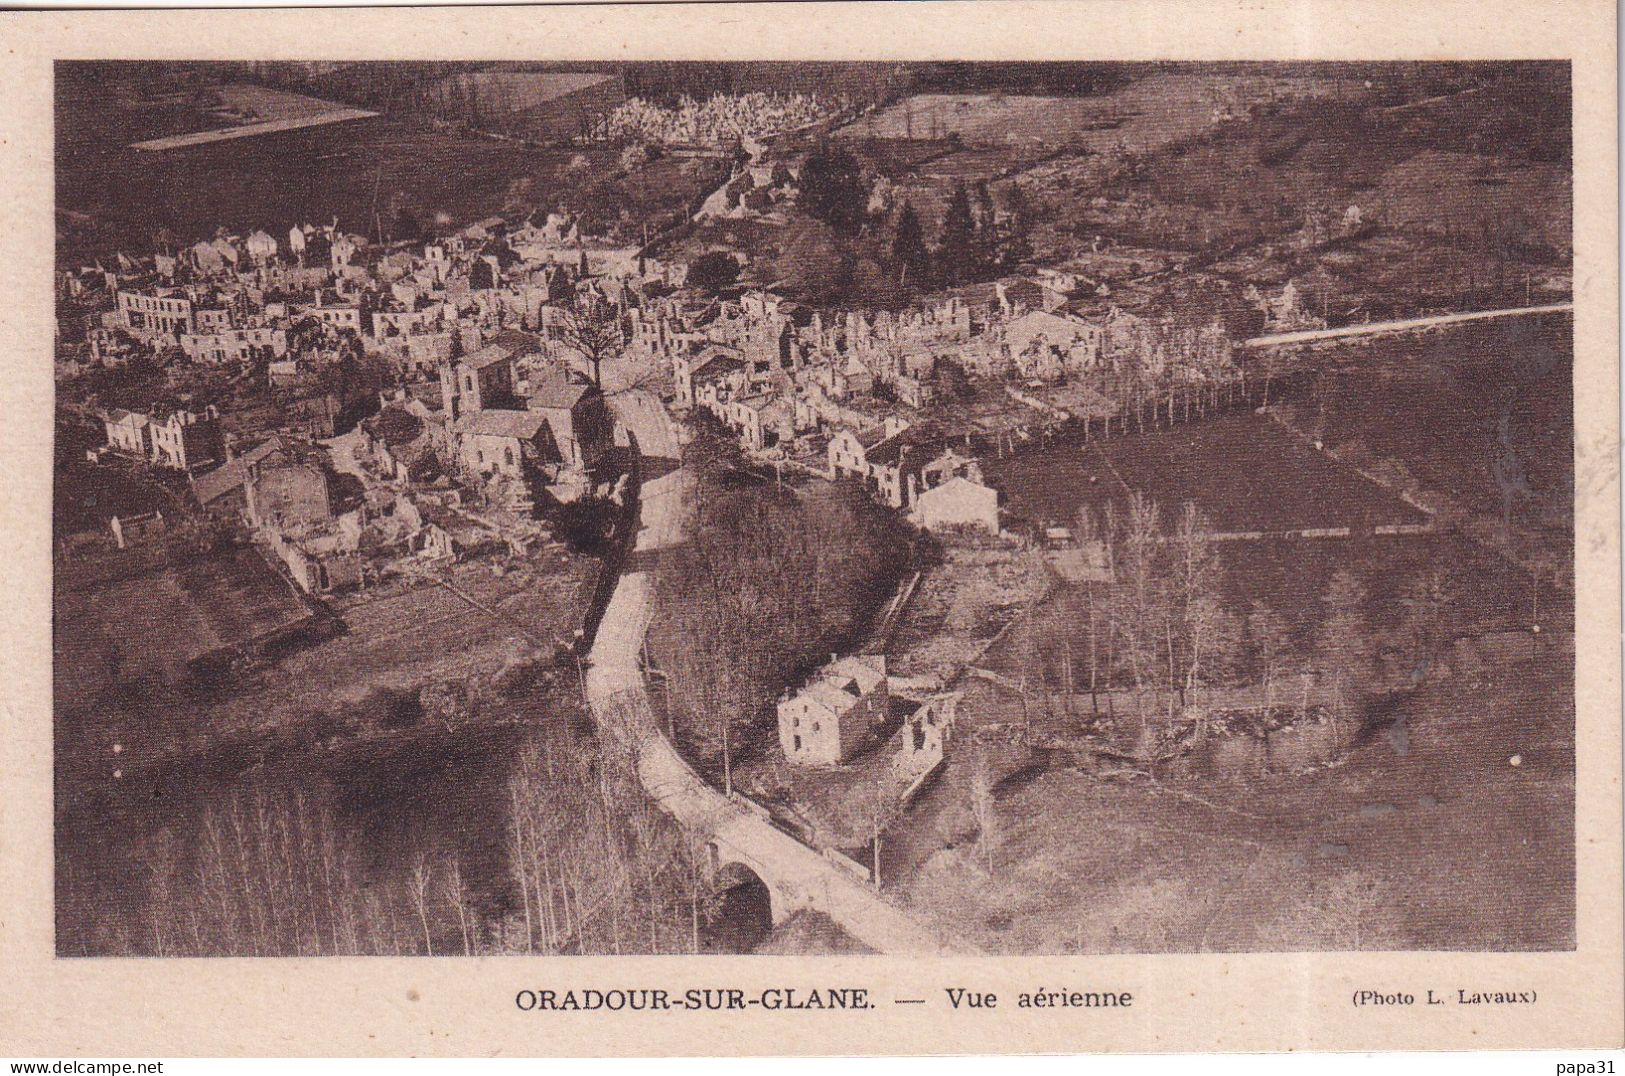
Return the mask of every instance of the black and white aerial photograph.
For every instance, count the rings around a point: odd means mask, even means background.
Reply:
[[[54,938],[58,958],[756,954],[1032,955],[1575,950],[1576,944],[1574,161],[1570,62],[543,62],[55,61],[55,427],[52,517]]]

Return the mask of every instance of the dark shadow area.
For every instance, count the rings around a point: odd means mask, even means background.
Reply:
[[[702,928],[702,947],[706,953],[750,954],[772,931],[771,897],[767,886],[754,872],[738,864],[730,864],[719,873],[717,883],[721,898],[715,919]]]

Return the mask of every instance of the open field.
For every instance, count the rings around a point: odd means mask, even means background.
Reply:
[[[289,118],[248,123],[236,126],[142,141],[133,144],[131,148],[144,152],[160,152],[329,125],[374,117],[378,114],[356,109],[335,108],[328,111]]]
[[[596,564],[578,558],[547,565],[543,554],[528,568],[495,577],[486,564],[454,572],[454,585],[486,609],[477,609],[440,587],[426,585],[344,608],[346,633],[284,656],[279,664],[212,681],[168,679],[158,670],[106,666],[107,654],[72,652],[97,638],[78,623],[69,638],[58,624],[54,748],[58,910],[65,955],[151,952],[152,941],[126,924],[146,921],[154,884],[197,876],[187,857],[197,854],[204,817],[244,803],[320,805],[334,828],[364,852],[352,864],[364,885],[397,886],[412,851],[455,856],[471,901],[498,919],[508,910],[509,878],[502,840],[506,782],[519,749],[537,734],[568,733],[582,712],[576,670],[555,659],[550,643],[579,625]],[[191,625],[170,604],[159,621],[142,625],[142,653],[173,653],[153,640],[169,640]],[[480,699],[473,716],[444,713],[424,701],[426,684],[450,698]],[[96,672],[120,678],[88,698]],[[141,584],[154,602],[166,597]]]
[[[334,707],[353,706],[380,689],[411,691],[425,683],[489,675],[531,654],[550,653],[579,627],[593,586],[598,562],[546,549],[498,577],[482,562],[458,566],[449,579],[465,598],[432,583],[354,594],[333,606],[344,628],[337,636],[287,655],[268,667],[234,673],[228,682],[186,683],[181,677],[188,659],[287,623],[294,610],[305,616],[306,606],[253,549],[241,549],[235,556],[76,594],[57,592],[57,712],[72,734],[58,739],[59,761],[68,775],[97,760],[72,746],[122,741],[128,766],[201,750],[227,736],[297,726]],[[174,641],[174,645],[153,646],[156,638]]]
[[[1305,445],[1258,415],[1235,415],[1146,434],[1047,447],[1001,459],[983,461],[988,481],[1007,496],[1007,508],[1015,517],[1070,526],[1084,504],[1099,514],[1110,503],[1121,513],[1132,491],[1156,501],[1170,518],[1190,501],[1209,516],[1213,529],[1223,531],[1274,531],[1308,528],[1354,527],[1425,522],[1425,516],[1393,495]]]
[[[137,154],[121,141],[144,130],[147,113],[98,112],[88,105],[58,109],[57,207],[90,216],[92,225],[66,231],[60,255],[69,259],[121,248],[146,253],[158,228],[169,227],[184,243],[226,227],[241,234],[260,226],[283,239],[294,223],[339,221],[341,228],[372,233],[375,184],[381,211],[397,194],[426,218],[443,211],[461,225],[501,209],[514,179],[560,174],[572,157],[564,151],[526,150],[510,144],[410,127],[391,120],[299,130],[155,154]]]
[[[1508,70],[1470,92],[1439,96],[1420,106],[1378,107],[1395,95],[1380,85],[1374,93],[1350,81],[1322,80],[1319,94],[1245,101],[1211,98],[1200,81],[1160,82],[1165,113],[1185,120],[1163,128],[1176,136],[1110,144],[1067,144],[996,188],[1017,182],[1035,211],[1034,252],[1041,260],[1065,260],[1087,250],[1097,235],[1127,245],[1194,253],[1215,259],[1214,271],[1235,283],[1277,287],[1289,279],[1313,285],[1333,323],[1564,299],[1572,245],[1567,72],[1557,65],[1531,64]],[[1359,224],[1345,226],[1344,214],[1357,207]],[[1120,90],[1120,97],[1154,79]]]
[[[88,587],[79,585],[75,562],[58,563],[54,591],[54,623],[56,706],[69,708],[86,703],[115,682],[153,676],[171,679],[182,676],[189,661],[221,648],[240,645],[295,624],[311,615],[311,609],[253,548],[239,547],[208,555],[191,555],[184,564]]]
[[[375,599],[361,591],[335,609],[347,628],[345,635],[288,659],[259,678],[243,696],[221,701],[214,709],[218,722],[258,724],[337,702],[353,701],[380,687],[405,688],[424,682],[489,673],[528,651],[550,652],[555,642],[567,642],[581,621],[595,577],[597,562],[556,551],[543,551],[501,577],[493,574],[489,564],[469,563],[451,572],[451,583],[483,609],[441,586],[426,585]]]
[[[483,108],[496,112],[523,112],[585,89],[613,80],[614,76],[599,72],[485,70],[452,75],[427,88],[426,95],[444,100],[448,97],[477,102]]]
[[[899,200],[907,198],[930,224],[939,221],[953,183],[996,179],[995,200],[1002,200],[1001,188],[1009,175],[1035,168],[1021,183],[1028,191],[1046,192],[1046,182],[1038,177],[1060,175],[1065,203],[1084,192],[1096,193],[1123,154],[1148,154],[1209,132],[1223,109],[1265,99],[1298,100],[1331,94],[1333,82],[1314,78],[1260,78],[1226,79],[1187,73],[1154,73],[1115,90],[1096,96],[1034,96],[991,94],[919,94],[862,117],[836,132],[877,169],[897,181]],[[1051,225],[1076,229],[1085,218],[1083,203],[1039,214],[1039,250],[1052,250]],[[1167,241],[1168,227],[1146,230],[1143,222],[1135,226],[1155,240]],[[1061,164],[1037,163],[1059,153]],[[1094,229],[1113,235],[1121,231],[1108,226]],[[1146,213],[1142,206],[1133,219],[1142,221]]]
[[[217,87],[208,95],[214,101],[203,104],[210,119],[229,119],[230,125],[134,142],[131,148],[145,152],[159,152],[236,139],[375,117],[377,113],[347,107],[310,97],[248,84],[228,84]]]
[[[578,736],[582,715],[578,671],[562,650],[581,623],[600,565],[554,544],[499,563],[469,562],[420,580],[398,581],[330,599],[322,631],[303,629],[313,607],[251,547],[191,559],[165,570],[75,587],[74,561],[57,567],[54,748],[58,907],[65,955],[153,952],[150,923],[165,886],[196,877],[208,819],[228,810],[287,811],[302,828],[318,817],[353,848],[350,869],[364,891],[404,893],[401,880],[414,854],[454,857],[470,903],[498,924],[510,909],[510,877],[503,840],[508,779],[521,748],[541,736]],[[196,674],[185,663],[195,656],[287,625],[291,617],[301,636],[258,662],[218,675]],[[299,937],[297,952],[337,944],[332,936]],[[455,943],[442,926],[435,942],[444,951]],[[374,951],[402,951],[377,940]],[[308,854],[309,828],[297,838]]]
[[[660,161],[628,175],[619,172],[616,148],[538,148],[432,128],[392,117],[296,130],[157,153],[138,153],[129,143],[197,130],[200,118],[190,105],[149,105],[69,76],[58,83],[56,174],[60,256],[66,262],[121,250],[143,254],[153,249],[155,232],[167,226],[183,243],[212,235],[218,226],[243,234],[259,226],[281,239],[297,223],[338,221],[342,228],[362,234],[375,233],[374,210],[390,225],[392,206],[408,207],[425,226],[439,216],[457,228],[512,206],[567,207],[626,239],[641,238],[643,224],[682,214],[696,195],[716,184],[704,169],[685,171],[679,161]]]
[[[838,133],[850,138],[945,138],[955,134],[968,143],[1071,145],[1098,151],[1121,147],[1141,153],[1201,132],[1211,125],[1220,94],[1241,101],[1278,97],[1319,96],[1333,92],[1330,80],[1283,77],[1230,78],[1180,73],[1161,73],[1138,79],[1113,92],[1099,96],[1073,97],[988,94],[919,94],[852,122]]]
[[[1310,359],[1331,370],[1317,398],[1287,406],[1283,413],[1300,428],[1319,429],[1328,449],[1368,467],[1395,460],[1421,488],[1443,493],[1473,513],[1496,519],[1510,509],[1514,523],[1535,527],[1558,549],[1569,546],[1575,482],[1571,318],[1562,315],[1543,321],[1528,319],[1463,327],[1411,339],[1395,338],[1315,352]]]
[[[1428,149],[1386,170],[1368,196],[1386,226],[1436,236],[1468,235],[1487,220],[1502,220],[1517,226],[1522,242],[1562,251],[1571,244],[1572,180],[1568,170],[1554,164],[1514,160],[1507,157]]]

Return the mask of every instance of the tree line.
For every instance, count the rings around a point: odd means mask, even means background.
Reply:
[[[57,828],[57,951],[64,956],[214,956],[471,955],[513,953],[634,954],[703,951],[720,907],[705,845],[666,817],[641,790],[624,746],[588,732],[573,704],[556,697],[512,738],[496,740],[459,773],[433,772],[462,742],[538,700],[480,685],[430,684],[398,720],[415,720],[416,749],[356,758],[326,774],[318,758],[293,759],[232,781],[192,802],[157,806],[151,822],[112,815]]]
[[[1076,693],[1129,692],[1143,751],[1153,751],[1184,731],[1206,734],[1215,690],[1254,684],[1262,689],[1261,709],[1266,715],[1284,706],[1302,718],[1310,709],[1309,684],[1316,684],[1315,701],[1341,737],[1356,731],[1374,694],[1417,687],[1452,639],[1455,587],[1447,572],[1437,567],[1418,572],[1399,589],[1394,616],[1377,621],[1366,583],[1347,565],[1333,571],[1320,595],[1313,623],[1299,625],[1262,597],[1241,605],[1225,593],[1225,572],[1207,517],[1191,503],[1170,517],[1152,500],[1137,492],[1123,505],[1081,509],[1075,527],[1081,542],[1099,544],[1113,582],[1081,586],[1058,618],[1031,620],[1017,636],[1018,660],[1038,682],[1047,685],[1057,652],[1068,707]],[[1022,672],[1024,700],[1029,674]]]
[[[804,160],[798,182],[798,205],[808,219],[790,229],[779,258],[780,274],[809,301],[816,303],[842,301],[882,307],[903,305],[915,294],[985,280],[1012,270],[1030,257],[1034,213],[1021,186],[1012,183],[1003,191],[1003,206],[998,205],[986,179],[954,183],[940,220],[927,220],[908,198],[899,199],[889,179],[874,173],[846,148],[825,143],[814,148]]]

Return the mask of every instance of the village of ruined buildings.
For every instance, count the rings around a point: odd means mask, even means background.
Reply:
[[[1430,222],[1401,180],[1443,153],[1517,188],[1568,191],[1561,165],[1505,147],[1434,147],[1433,110],[1510,109],[1501,72],[1439,68],[1442,89],[1375,74],[1138,72],[1092,97],[1106,112],[1079,119],[1064,95],[885,87],[874,96],[785,90],[646,101],[606,75],[547,76],[571,129],[553,142],[513,121],[522,74],[454,75],[440,87],[433,136],[557,147],[560,194],[519,183],[513,203],[476,221],[389,205],[366,218],[174,228],[58,264],[56,547],[57,949],[63,956],[731,952],[1035,953],[1386,948],[1557,949],[1573,946],[1572,425],[1567,239],[1534,222],[1484,255],[1488,225]],[[1150,173],[1236,144],[1262,173],[1296,169],[1291,210],[1260,231],[1157,245],[1153,221],[1222,210],[1160,204]],[[141,158],[232,149],[320,124],[330,140],[379,122],[369,98],[271,114],[290,86],[222,93],[223,132],[138,143]],[[678,161],[697,189],[658,220],[570,203],[598,169],[617,185]],[[1406,134],[1361,184],[1303,158],[1332,153],[1324,118]],[[1512,848],[1533,882],[1486,917],[1454,896]],[[1373,254],[1466,265],[1427,294],[1365,272]],[[1165,137],[1134,119],[1155,104],[1179,119]],[[359,186],[391,189],[358,155]],[[279,74],[244,64],[230,86]],[[1027,126],[981,123],[984,108]]]

